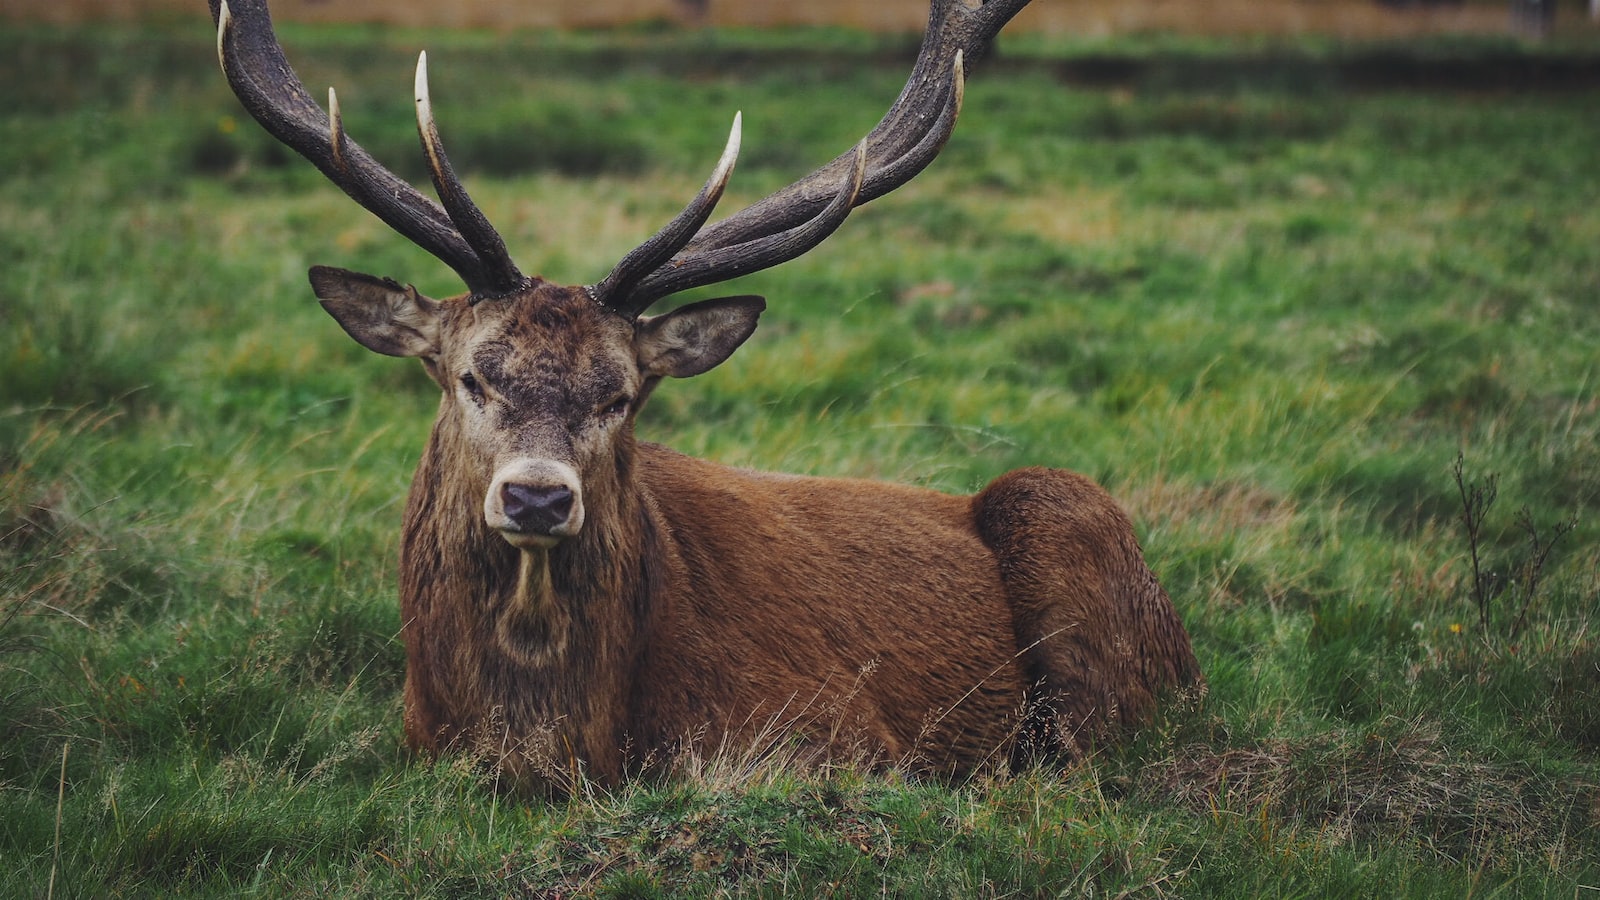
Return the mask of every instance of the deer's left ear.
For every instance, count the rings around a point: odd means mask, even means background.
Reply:
[[[315,266],[308,272],[314,292],[324,308],[352,338],[370,350],[390,356],[430,358],[438,354],[438,302],[419,294],[414,288],[391,280],[326,266]]]
[[[728,358],[755,330],[758,318],[765,308],[765,300],[758,296],[736,296],[693,303],[659,316],[641,317],[636,324],[635,349],[642,373],[648,377],[688,377],[708,371]]]

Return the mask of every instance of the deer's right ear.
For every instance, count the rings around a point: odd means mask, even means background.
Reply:
[[[440,304],[416,291],[414,287],[390,280],[332,267],[314,266],[309,271],[310,282],[323,307],[353,339],[369,349],[381,354],[400,357],[433,357],[439,352],[438,335]]]

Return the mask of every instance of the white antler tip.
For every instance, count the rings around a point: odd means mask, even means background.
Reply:
[[[343,135],[341,111],[335,90],[331,85],[328,90],[329,134],[329,144],[334,163],[342,170],[346,168],[346,162],[343,151]]]
[[[436,156],[435,137],[435,126],[432,115],[427,72],[427,62],[426,51],[419,53],[415,82],[415,99],[418,125],[425,149],[429,155],[430,161],[434,161]]]
[[[742,110],[735,113],[733,121],[725,148],[711,179],[713,183],[719,184],[725,182],[736,162],[742,144]]]
[[[218,17],[217,46],[218,59],[225,75],[227,71],[227,63],[224,48],[225,37],[231,25],[231,12],[225,0],[219,4]]]

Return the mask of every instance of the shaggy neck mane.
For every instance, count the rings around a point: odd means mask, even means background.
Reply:
[[[568,758],[587,759],[591,775],[620,775],[627,764],[621,753],[631,723],[627,722],[632,679],[646,630],[660,534],[633,481],[634,445],[630,434],[617,442],[614,478],[585,483],[586,522],[580,532],[547,551],[518,551],[485,524],[482,512],[484,486],[460,483],[461,461],[451,458],[457,442],[442,419],[425,449],[408,503],[402,547],[402,613],[416,643],[408,669],[408,691],[424,712],[415,715],[437,745],[490,742],[496,754],[519,745],[529,766],[565,769]]]

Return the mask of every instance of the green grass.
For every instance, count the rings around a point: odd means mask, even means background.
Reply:
[[[772,305],[755,340],[717,372],[658,391],[640,424],[644,436],[734,465],[901,480],[964,492],[1019,464],[1055,464],[1092,474],[1123,500],[1193,636],[1211,693],[1082,766],[995,774],[954,786],[766,759],[687,760],[674,776],[552,804],[510,800],[456,761],[418,762],[400,750],[394,562],[402,497],[432,414],[433,389],[417,367],[360,350],[312,302],[304,270],[321,262],[400,277],[438,295],[458,290],[449,275],[260,134],[221,83],[204,22],[158,30],[16,28],[0,41],[0,762],[0,891],[63,896],[414,895],[1169,896],[1584,896],[1600,887],[1600,364],[1600,171],[1594,164],[1596,93],[1351,93],[1330,77],[1157,79],[1103,90],[1066,87],[1051,63],[1076,50],[1031,40],[1005,65],[974,77],[962,125],[937,165],[804,259],[721,290],[763,292]],[[312,88],[337,83],[351,134],[401,173],[417,174],[408,69],[426,39],[445,140],[524,267],[569,282],[589,282],[678,208],[712,164],[735,109],[746,111],[745,153],[727,204],[755,199],[850,145],[899,89],[907,41],[833,33],[512,36],[286,29],[292,55]],[[1521,634],[1508,634],[1514,585],[1480,626],[1451,466],[1459,453],[1472,480],[1498,475],[1500,498],[1482,534],[1487,567],[1513,574],[1528,551],[1514,514],[1523,505],[1546,536],[1570,518]],[[1297,57],[1301,75],[1344,51],[1320,41]],[[1226,45],[1184,46],[1215,74]]]

